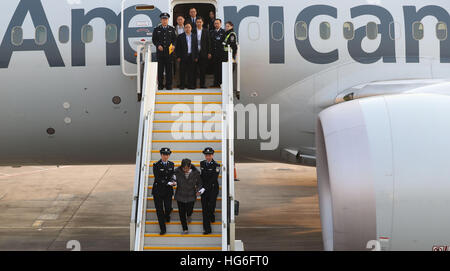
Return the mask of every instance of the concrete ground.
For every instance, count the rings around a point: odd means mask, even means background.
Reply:
[[[0,167],[0,250],[67,250],[69,240],[78,240],[82,250],[129,250],[129,224],[131,209],[131,200],[134,181],[134,164],[113,166],[20,167],[22,168]],[[237,164],[238,176],[241,181],[236,184],[236,197],[240,202],[240,214],[237,219],[236,238],[244,241],[245,250],[322,250],[322,244],[316,183],[315,169],[281,164]]]

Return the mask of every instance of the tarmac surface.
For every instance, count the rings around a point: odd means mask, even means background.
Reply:
[[[6,251],[17,250],[70,250],[69,240],[78,240],[82,250],[118,251],[130,249],[129,230],[132,194],[134,183],[134,165],[119,165],[117,166],[68,166],[60,167],[52,166],[11,168],[13,167],[0,167],[0,250]],[[236,183],[236,198],[240,203],[240,212],[236,222],[236,239],[244,241],[245,250],[280,251],[301,251],[322,250],[322,242],[319,211],[315,169],[293,165],[277,164],[237,164],[239,182]]]

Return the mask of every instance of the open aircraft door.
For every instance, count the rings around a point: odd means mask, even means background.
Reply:
[[[160,14],[163,12],[171,13],[169,0],[123,0],[121,10],[121,54],[121,64],[123,74],[127,76],[138,76],[138,68],[136,67],[138,55],[137,53],[139,47],[146,43],[151,43],[153,30],[156,27],[160,24]],[[154,53],[157,49],[152,46],[152,50]]]

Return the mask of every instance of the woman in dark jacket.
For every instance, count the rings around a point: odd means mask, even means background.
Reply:
[[[184,159],[180,167],[175,170],[175,177],[177,188],[175,196],[178,206],[180,219],[182,226],[183,230],[183,234],[188,234],[188,228],[187,221],[191,222],[190,216],[192,215],[193,208],[197,198],[199,196],[206,190],[202,188],[202,181],[199,170],[195,167],[189,159]]]

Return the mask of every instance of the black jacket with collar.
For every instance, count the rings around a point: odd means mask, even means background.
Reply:
[[[183,62],[184,61],[187,60],[188,56],[188,46],[186,37],[186,33],[184,33],[178,36],[175,51],[176,49],[176,56],[177,58],[181,58]],[[192,58],[194,59],[198,58],[198,43],[196,34],[192,33],[191,34],[191,50]]]
[[[201,175],[203,187],[207,190],[218,189],[219,185],[218,182],[218,178],[220,174],[221,165],[216,162],[217,161],[212,160],[210,163],[205,160],[201,161],[200,165],[201,169]]]
[[[165,30],[162,25],[160,25],[154,29],[152,37],[152,41],[154,45],[157,49],[157,56],[160,57],[169,57],[169,50],[170,44],[174,45],[175,46],[176,39],[175,28],[171,26],[167,26]],[[158,50],[158,46],[162,46],[164,50],[162,51]]]
[[[172,179],[175,173],[175,167],[174,162],[168,161],[166,165],[161,160],[153,164],[153,173],[155,177],[153,186],[152,191],[152,195],[167,196],[173,196],[173,187],[167,184],[172,181]]]
[[[202,29],[201,40],[201,49],[199,53],[199,58],[205,59],[209,56],[207,55],[211,53],[211,41],[209,31],[206,29]],[[198,31],[197,33],[197,43],[198,41]]]

